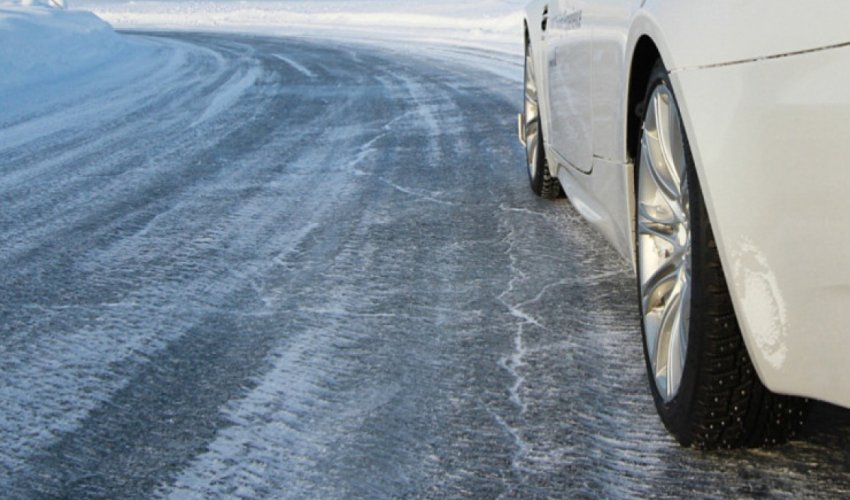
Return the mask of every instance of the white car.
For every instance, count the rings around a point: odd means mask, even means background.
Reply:
[[[647,366],[652,394],[665,427],[684,445],[709,448],[768,445],[791,438],[803,422],[807,397],[850,407],[850,103],[850,2],[844,0],[793,1],[789,0],[533,0],[526,9],[525,107],[519,122],[520,139],[526,148],[532,190],[542,197],[557,197],[562,189],[578,211],[593,224],[635,268]]]

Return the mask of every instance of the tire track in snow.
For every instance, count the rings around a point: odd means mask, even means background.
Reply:
[[[286,63],[299,72],[308,78],[313,79],[317,78],[317,75],[307,68],[301,64],[295,61],[290,58],[280,54],[275,54],[274,57]]]
[[[251,89],[262,75],[262,73],[259,67],[252,67],[244,73],[237,74],[213,95],[211,101],[200,117],[189,126],[193,128],[215,117],[234,105],[242,96],[247,90]]]
[[[51,441],[55,433],[72,432],[76,424],[113,392],[124,387],[128,375],[153,352],[163,348],[218,309],[226,306],[218,296],[239,288],[236,279],[230,279],[222,267],[200,268],[192,261],[216,248],[209,244],[195,244],[190,237],[198,230],[209,234],[207,222],[185,225],[185,216],[196,210],[190,197],[188,205],[169,202],[169,193],[179,193],[189,186],[166,180],[169,175],[179,181],[182,172],[166,162],[167,173],[159,169],[134,169],[133,163],[122,165],[135,180],[130,196],[104,189],[94,194],[96,202],[75,207],[65,202],[66,214],[52,225],[41,220],[36,226],[45,239],[66,233],[58,239],[74,252],[67,253],[60,247],[36,240],[22,264],[5,270],[3,296],[3,374],[2,394],[9,417],[0,429],[5,444],[2,462],[7,479],[19,474],[29,454]],[[236,147],[252,152],[251,141],[263,144],[268,138],[235,133],[233,127],[200,144],[195,137],[164,134],[174,142],[162,141],[163,129],[147,130],[138,127],[150,125],[147,119],[130,134],[119,126],[118,144],[145,147],[145,134],[161,135],[154,155],[173,148],[195,160],[204,160],[204,149],[215,149],[216,163],[226,167],[228,134]],[[192,89],[206,92],[209,88],[190,79],[181,83],[187,88],[171,93],[172,98],[192,99]],[[157,234],[140,234],[146,221],[159,219]],[[177,244],[172,262],[163,261],[162,249]],[[217,79],[217,73],[197,71],[216,67],[193,69],[194,77]],[[158,199],[137,190],[150,181]],[[17,200],[22,207],[41,202],[39,196]],[[93,194],[81,189],[68,198],[75,204],[80,196],[89,197]],[[126,247],[115,255],[103,254],[105,248],[118,245]],[[244,206],[238,198],[232,198],[221,208]],[[174,295],[191,299],[190,304],[174,305]],[[197,109],[179,104],[185,118]],[[49,282],[39,278],[39,274],[54,269]],[[245,216],[255,219],[263,208],[257,207]],[[23,211],[27,209],[6,203],[3,209]],[[53,174],[64,180],[63,169],[54,167]],[[114,168],[94,157],[96,167]],[[138,89],[128,85],[123,91],[133,95]],[[221,244],[226,232],[209,241]],[[175,124],[167,120],[158,125],[164,129]],[[185,44],[163,41],[166,48]],[[257,121],[245,120],[245,132]],[[29,428],[42,431],[36,436],[25,430]],[[17,189],[15,181],[1,187]],[[210,51],[194,48],[203,57]],[[242,232],[237,239],[250,243]],[[210,294],[213,282],[219,291]],[[105,128],[106,136],[117,131]],[[214,173],[216,169],[205,169],[204,174]],[[98,212],[101,204],[111,208]],[[134,112],[132,106],[119,112]],[[62,398],[49,397],[58,391]],[[177,234],[168,227],[181,228]],[[68,218],[72,229],[65,230]]]

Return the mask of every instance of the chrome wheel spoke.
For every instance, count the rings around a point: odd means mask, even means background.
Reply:
[[[667,261],[662,263],[648,279],[642,283],[642,298],[644,310],[650,310],[665,305],[678,277],[680,270],[672,259],[668,259]]]
[[[529,164],[536,164],[538,149],[538,142],[539,134],[538,132],[539,122],[535,121],[526,124],[526,151],[529,162]]]
[[[536,176],[539,160],[539,156],[541,148],[540,139],[540,127],[538,93],[533,67],[533,59],[529,48],[526,55],[525,72],[525,90],[524,119],[527,161],[529,171],[532,178]]]
[[[682,185],[677,176],[671,175],[671,168],[660,151],[662,149],[660,141],[651,131],[647,130],[644,134],[641,150],[642,154],[641,162],[646,164],[646,173],[654,185],[656,197],[663,201],[672,216],[678,223],[685,220]]]
[[[683,136],[679,114],[669,90],[661,93],[657,101],[658,126],[657,130],[660,143],[660,152],[669,171],[670,179],[678,196],[676,201],[682,201],[682,191],[685,186],[686,162]]]
[[[678,245],[678,235],[673,226],[674,222],[661,219],[649,212],[648,208],[641,204],[638,214],[638,228],[639,234],[647,235],[651,237],[663,240],[674,246]]]
[[[678,392],[684,371],[689,337],[691,272],[690,268],[691,248],[691,236],[689,222],[689,200],[685,144],[678,112],[671,92],[663,85],[659,85],[651,95],[644,123],[638,169],[637,229],[638,239],[637,252],[643,322],[649,359],[658,392],[666,402],[672,400]]]
[[[536,125],[538,122],[539,116],[539,110],[536,102],[527,101],[525,108],[525,125],[527,129],[533,124]]]
[[[656,378],[663,378],[666,397],[673,398],[679,386],[684,366],[684,348],[686,340],[683,335],[684,327],[684,283],[680,278],[669,294],[660,325],[655,344],[655,372]]]
[[[689,335],[690,309],[691,291],[690,270],[686,268],[683,274],[682,287],[678,308],[678,313],[679,319],[677,333],[676,353],[678,356],[678,362],[679,378],[681,378],[681,372],[683,371],[686,358]]]
[[[530,51],[526,58],[526,86],[525,84],[526,100],[536,103],[538,102],[536,81],[533,69],[533,62]]]

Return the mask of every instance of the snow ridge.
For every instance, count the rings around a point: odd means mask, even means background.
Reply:
[[[133,44],[117,35],[110,25],[89,12],[61,10],[47,7],[45,3],[27,5],[0,2],[0,81],[0,95],[24,87],[62,80],[79,75],[112,61],[131,50]]]

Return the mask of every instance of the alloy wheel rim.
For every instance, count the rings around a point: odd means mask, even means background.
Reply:
[[[525,73],[525,84],[524,119],[526,146],[527,164],[531,178],[536,177],[539,160],[540,123],[539,116],[539,108],[538,91],[533,68],[533,60],[530,47],[526,50]]]
[[[659,394],[667,403],[675,398],[681,385],[689,338],[692,278],[691,265],[691,233],[689,215],[690,204],[688,191],[686,150],[679,112],[671,91],[667,86],[662,84],[653,91],[648,104],[641,142],[641,153],[639,161],[638,212],[637,218],[638,258],[642,318],[647,350],[655,384]]]

